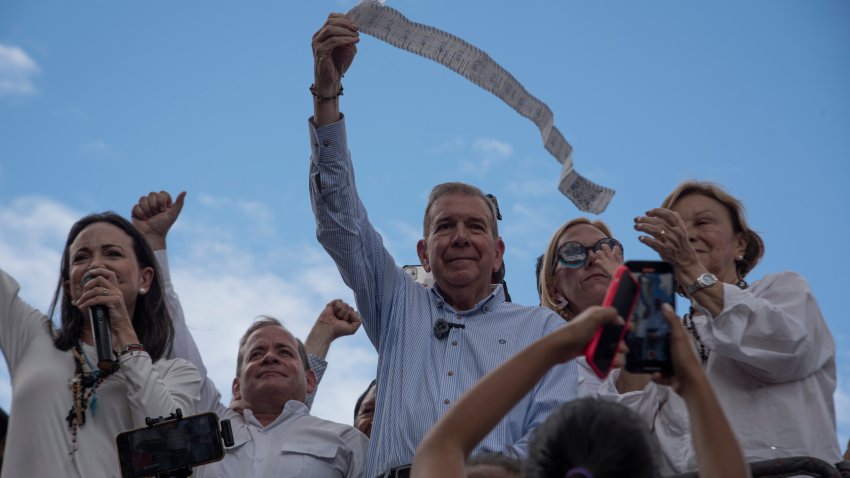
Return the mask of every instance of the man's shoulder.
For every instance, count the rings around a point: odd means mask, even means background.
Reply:
[[[345,442],[358,441],[368,441],[365,435],[353,426],[321,418],[308,414],[298,417],[303,424],[308,425],[311,432],[324,437],[330,441],[333,437],[341,440]]]
[[[536,320],[540,320],[557,324],[563,322],[563,319],[556,313],[550,309],[543,306],[523,305],[512,302],[502,302],[497,305],[500,312],[508,313],[532,317]]]

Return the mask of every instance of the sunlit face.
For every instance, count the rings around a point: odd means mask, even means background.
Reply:
[[[597,252],[589,251],[586,263],[580,268],[573,269],[563,266],[556,258],[550,294],[556,301],[563,297],[569,302],[569,310],[574,314],[578,314],[590,306],[602,304],[606,292],[610,281],[610,276],[597,262]],[[607,237],[602,231],[590,224],[577,224],[567,229],[558,240],[558,247],[569,241],[577,242],[587,247],[591,247],[600,240]]]
[[[372,423],[373,423],[376,399],[376,386],[374,386],[369,389],[362,402],[355,421],[354,426],[368,437],[371,437]]]
[[[494,238],[491,211],[483,198],[460,193],[442,195],[431,206],[431,223],[428,230],[428,237],[419,243],[418,248],[420,259],[426,270],[432,272],[437,285],[444,289],[454,289],[468,287],[477,287],[488,291],[492,275],[501,265],[504,245],[500,238]]]
[[[127,310],[131,319],[140,288],[149,288],[154,274],[153,268],[139,266],[131,236],[115,225],[105,222],[96,222],[85,227],[76,237],[69,247],[69,280],[65,285],[72,300],[76,300],[81,294],[83,278],[87,271],[101,269],[111,271],[115,276],[116,285],[121,289]]]
[[[735,264],[735,258],[744,254],[747,245],[742,234],[734,231],[732,220],[729,212],[723,204],[716,200],[701,194],[695,193],[679,198],[670,209],[679,214],[683,220],[687,229],[689,241],[701,263],[713,274],[724,283],[736,283],[738,279]]]
[[[316,382],[313,373],[305,371],[298,349],[298,341],[285,329],[275,325],[269,325],[256,330],[250,335],[243,348],[242,369],[234,384],[234,396],[240,396],[244,407],[253,409],[259,403],[276,402],[282,408],[289,399],[304,402],[308,393],[314,390]]]

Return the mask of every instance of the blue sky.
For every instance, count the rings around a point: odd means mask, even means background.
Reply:
[[[316,241],[307,188],[309,146],[306,120],[312,112],[310,38],[331,11],[347,11],[355,1],[256,2],[81,2],[0,0],[0,266],[20,280],[23,297],[44,311],[55,284],[62,241],[72,222],[88,212],[110,209],[127,214],[139,196],[153,190],[188,191],[187,205],[169,240],[173,275],[190,323],[215,380],[228,397],[238,336],[257,314],[280,316],[302,338],[325,302],[337,297],[352,300],[335,268]],[[844,317],[842,271],[850,270],[850,259],[842,247],[850,230],[850,165],[850,2],[835,0],[815,1],[630,2],[389,0],[410,19],[449,31],[486,51],[554,112],[556,125],[573,146],[577,171],[618,192],[602,216],[624,244],[628,259],[655,258],[636,238],[631,218],[656,205],[679,181],[694,178],[718,181],[743,200],[752,226],[764,236],[768,252],[750,279],[781,270],[796,270],[809,280],[836,340],[839,381],[836,402],[843,447],[850,435],[850,327]],[[454,179],[473,183],[500,198],[509,290],[517,303],[536,304],[533,264],[556,226],[581,213],[556,190],[560,166],[543,148],[537,128],[495,98],[443,67],[365,36],[346,79],[343,100],[359,188],[370,215],[399,264],[414,263],[427,191],[436,183]],[[374,374],[376,354],[361,332],[336,344],[314,410],[318,415],[349,423],[354,400]],[[8,378],[0,382],[0,406],[9,407]]]

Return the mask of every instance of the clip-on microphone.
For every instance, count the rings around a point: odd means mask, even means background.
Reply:
[[[450,334],[450,329],[454,328],[465,329],[465,325],[463,324],[450,323],[442,319],[438,319],[435,323],[433,327],[433,332],[435,337],[440,340],[444,339]]]

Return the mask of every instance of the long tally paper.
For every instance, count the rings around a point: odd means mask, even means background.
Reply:
[[[495,95],[523,116],[535,123],[540,130],[545,148],[563,165],[558,189],[576,205],[580,210],[598,214],[604,211],[614,194],[614,190],[595,184],[576,172],[573,166],[572,147],[553,123],[553,114],[547,105],[529,93],[510,73],[495,62],[488,54],[454,35],[427,25],[412,22],[396,10],[386,6],[376,0],[363,0],[347,13],[359,24],[360,32],[368,34],[394,46],[442,64]]]

